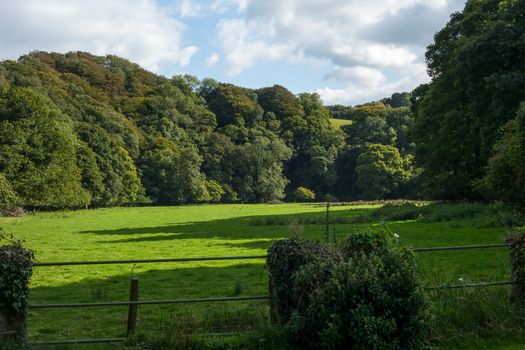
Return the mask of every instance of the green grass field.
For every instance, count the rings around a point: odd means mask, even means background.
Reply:
[[[321,204],[233,205],[197,205],[193,206],[122,208],[36,213],[20,218],[0,218],[0,226],[17,238],[24,239],[27,246],[34,250],[39,262],[93,260],[252,255],[262,255],[274,240],[289,237],[288,226],[283,224],[301,218],[323,217],[325,208]],[[140,299],[166,299],[258,295],[267,294],[267,278],[264,261],[248,260],[154,264],[36,267],[31,286],[30,303],[64,303],[127,300],[130,280],[132,274],[140,279]],[[459,221],[425,223],[412,220],[384,222],[375,221],[364,224],[351,224],[352,218],[367,215],[378,206],[370,205],[332,206],[332,217],[344,223],[335,225],[335,234],[339,240],[352,232],[370,227],[379,229],[383,224],[398,235],[402,243],[415,247],[421,247],[501,243],[506,233],[503,228],[481,227]],[[125,335],[126,307],[116,307],[109,309],[84,308],[72,309],[31,309],[28,328],[30,340],[95,338],[119,337]],[[477,251],[417,253],[420,269],[427,285],[456,284],[466,282],[501,281],[510,279],[508,255],[505,249]],[[203,325],[206,331],[223,331],[205,323],[209,319],[222,319],[221,326],[230,330],[241,326],[247,328],[267,317],[267,305],[262,302],[237,303],[182,306],[140,306],[139,313],[141,329],[155,331],[159,324],[168,321],[177,322],[177,315],[191,315],[195,322]],[[304,238],[323,239],[323,224],[304,224]],[[464,293],[450,292],[452,298],[478,298],[471,291]],[[489,347],[484,348],[519,349],[512,342],[506,347]],[[437,298],[448,298],[446,292],[438,292]],[[508,293],[508,288],[497,288],[503,293]]]
[[[332,125],[333,126],[339,128],[346,125],[351,125],[352,123],[352,121],[350,120],[342,119],[330,118],[330,122]]]

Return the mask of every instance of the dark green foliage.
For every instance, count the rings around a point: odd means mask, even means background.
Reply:
[[[416,196],[418,192],[416,177],[419,171],[412,166],[412,154],[413,146],[409,136],[409,129],[414,121],[409,109],[405,107],[394,108],[382,102],[375,102],[354,107],[351,111],[352,124],[343,127],[346,137],[347,146],[340,152],[336,164],[336,169],[338,176],[335,192],[339,197],[353,199],[360,198],[369,199]],[[358,174],[358,167],[361,173],[360,180]],[[360,168],[358,162],[362,163]]]
[[[228,175],[231,186],[238,195],[239,199],[245,202],[266,202],[273,199],[280,199],[284,197],[284,189],[288,182],[283,173],[283,162],[291,157],[291,150],[279,139],[271,139],[264,137],[257,137],[252,141],[232,148],[231,153],[226,155],[223,164],[225,175]]]
[[[447,199],[477,198],[485,194],[477,191],[477,184],[486,174],[486,166],[496,142],[501,137],[501,127],[514,117],[521,103],[525,86],[525,36],[524,1],[472,0],[467,2],[463,11],[453,14],[448,24],[435,35],[433,44],[428,47],[426,55],[428,70],[432,78],[432,82],[415,90],[413,94],[415,121],[413,134],[416,145],[416,160],[424,169],[425,186],[432,197]],[[509,159],[502,159],[501,150],[513,143],[508,140],[500,142],[496,149],[495,159],[490,166],[493,170],[497,167],[501,169],[508,166]],[[491,180],[499,188],[495,194],[501,194],[502,186]],[[515,182],[509,182],[509,188],[514,188]],[[511,169],[503,169],[508,173]]]
[[[16,241],[12,239],[0,245],[0,323],[7,322],[7,331],[16,331],[16,337],[25,337],[25,320],[27,315],[29,299],[29,282],[32,274],[34,257],[33,251],[26,249],[20,241]],[[0,227],[0,242],[6,238],[2,229]],[[0,340],[4,336],[0,334]]]
[[[324,107],[319,95],[314,93],[303,93],[298,95],[298,100],[305,114],[305,118],[289,118],[283,121],[284,138],[287,132],[291,132],[293,136],[291,142],[295,153],[286,166],[286,172],[292,187],[305,186],[321,196],[329,192],[331,188],[335,183],[337,176],[335,169],[335,162],[339,152],[343,146],[343,136],[340,130],[334,128],[330,125],[328,108]]]
[[[311,243],[290,240],[277,243],[270,248],[268,264],[272,280],[269,288],[274,288],[277,302],[278,317],[275,321],[285,325],[291,342],[302,349],[422,349],[428,329],[426,300],[417,275],[415,259],[411,252],[399,247],[397,241],[388,233],[364,233],[352,235],[342,243],[339,253],[333,255],[327,248],[317,244],[315,250],[310,248]]]
[[[331,117],[337,119],[342,119],[351,120],[353,114],[354,108],[350,106],[338,105],[335,105],[331,106],[326,107],[329,109]]]
[[[345,132],[347,135],[347,140],[348,144],[356,146],[364,146],[368,143],[388,145],[394,145],[396,138],[396,131],[387,124],[387,115],[392,111],[392,107],[386,106],[380,102],[377,103],[366,104],[354,108],[354,113],[352,117],[353,123],[344,127]]]
[[[300,267],[319,257],[328,257],[330,254],[327,248],[319,243],[295,239],[276,241],[268,250],[267,263],[268,271],[270,276],[269,281],[270,294],[274,297],[271,302],[271,316],[274,322],[284,325],[288,323],[293,312],[298,306],[298,300],[291,295],[294,275],[298,271]]]
[[[427,206],[422,207],[414,204],[407,203],[399,205],[395,204],[386,204],[375,210],[369,216],[374,219],[379,219],[387,221],[393,221],[414,220],[420,218],[421,216],[426,210],[429,207]]]
[[[403,159],[399,153],[398,149],[392,146],[379,144],[369,144],[361,155],[360,153],[357,163],[356,172],[357,177],[356,184],[361,189],[364,199],[378,199],[386,197],[398,197],[399,188],[411,178],[411,158]]]
[[[115,205],[137,201],[142,193],[143,189],[134,163],[125,147],[113,138],[103,128],[85,123],[81,123],[76,127],[79,139],[85,143],[90,149],[85,148],[85,153],[83,156],[82,169],[86,177],[84,186],[92,191],[94,196],[92,204],[97,205]],[[89,154],[89,149],[93,152]]]
[[[34,207],[78,207],[89,203],[89,193],[81,187],[81,179],[80,172],[76,165],[76,152],[75,145],[77,141],[72,128],[71,122],[54,107],[52,103],[43,96],[30,88],[21,88],[15,87],[0,96],[0,170],[5,176],[18,196],[21,204]]]
[[[407,107],[411,107],[411,94],[407,92],[399,93],[398,94],[397,92],[392,94],[390,98],[386,98],[382,100],[383,103],[392,107],[393,108]]]
[[[525,103],[522,103],[516,118],[506,123],[502,128],[502,136],[495,144],[491,155],[488,161],[484,178],[478,182],[477,187],[483,194],[486,198],[503,201],[517,205],[522,207],[525,202]]]
[[[305,113],[296,96],[284,87],[279,85],[275,85],[272,87],[267,87],[256,90],[258,102],[264,110],[266,119],[270,119],[270,113],[279,120],[286,122],[287,118],[302,117]]]
[[[220,84],[217,88],[213,90],[205,97],[208,103],[209,108],[217,116],[217,122],[220,127],[231,124],[241,126],[245,125],[252,126],[262,117],[263,110],[257,103],[257,97],[256,93],[250,90],[229,84]]]
[[[362,231],[364,232],[356,233],[351,235],[340,243],[339,249],[342,259],[346,261],[356,256],[363,255],[377,254],[380,255],[384,254],[386,250],[392,249],[393,243],[393,238],[391,233],[386,231]]]

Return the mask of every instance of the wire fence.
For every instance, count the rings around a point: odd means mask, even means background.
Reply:
[[[139,300],[138,278],[131,278],[129,301],[111,301],[64,303],[38,303],[29,305],[29,310],[50,309],[104,308],[128,306],[127,329],[128,336],[134,331],[137,323],[138,306],[197,304],[205,304],[249,302],[267,302],[271,299],[271,295],[255,295],[220,297],[186,298],[149,300]],[[88,265],[140,264],[159,263],[176,263],[206,261],[261,260],[266,259],[267,255],[254,255],[252,256],[235,256],[201,257],[157,259],[85,261],[49,262],[34,263],[34,267],[75,266]],[[509,244],[486,244],[482,245],[412,248],[413,253],[427,253],[449,251],[480,250],[489,249],[508,248]],[[29,343],[35,345],[85,344],[102,343],[114,343],[123,342],[127,338],[95,338],[91,339],[63,340],[52,340]],[[427,287],[428,290],[441,290],[513,285],[513,281],[491,281],[491,282],[448,284]],[[209,290],[218,285],[225,286],[222,282],[203,281],[203,285]],[[203,328],[210,334],[210,330],[218,330],[222,328],[227,332],[234,327],[227,325],[223,327],[217,327],[210,326]],[[194,286],[179,287],[170,289],[174,291],[195,290]],[[244,322],[246,318],[239,318],[238,322]],[[90,296],[86,293],[85,297]]]

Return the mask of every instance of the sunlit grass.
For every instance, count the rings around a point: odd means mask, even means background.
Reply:
[[[288,237],[287,221],[304,221],[304,237],[321,241],[324,237],[324,206],[320,204],[241,205],[240,204],[166,207],[119,208],[38,213],[21,218],[0,218],[0,226],[18,238],[25,240],[27,246],[35,250],[38,261],[64,261],[251,255],[263,255],[274,240]],[[129,279],[132,274],[140,279],[140,299],[164,299],[259,295],[267,294],[267,275],[263,261],[246,260],[155,264],[48,267],[36,267],[31,288],[31,303],[65,303],[122,300],[128,299]],[[382,223],[375,221],[364,224],[351,224],[354,217],[367,215],[378,205],[332,206],[332,217],[339,218],[335,227],[335,237],[340,240],[350,233],[365,228],[382,229],[383,225],[400,236],[400,241],[406,245],[416,247],[501,243],[506,233],[503,228],[476,228],[464,223],[450,222],[427,223],[411,220]],[[125,335],[126,306],[107,309],[53,309],[31,310],[29,322],[30,339],[67,339],[101,337],[116,337]],[[477,251],[418,253],[419,267],[427,285],[456,284],[466,281],[473,282],[506,280],[510,278],[508,255],[505,249]],[[240,303],[175,306],[139,306],[139,322],[143,329],[152,329],[161,321],[189,310],[206,320],[211,311],[239,317],[239,322],[228,326],[246,326],[245,315],[251,313],[264,316],[267,312],[266,302],[245,303]],[[334,233],[334,227],[330,227],[330,238]]]
[[[352,123],[352,121],[351,120],[343,119],[330,118],[330,122],[334,127],[339,128],[346,125],[351,125]]]

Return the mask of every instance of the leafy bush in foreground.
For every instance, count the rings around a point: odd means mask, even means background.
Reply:
[[[311,250],[312,242],[292,240],[278,242],[270,248],[268,268],[277,293],[277,313],[282,316],[277,321],[285,325],[290,341],[302,349],[417,349],[423,346],[427,330],[427,304],[417,275],[415,259],[409,251],[399,247],[395,239],[387,233],[359,233],[351,236],[343,242],[339,250],[330,254],[324,253],[330,249],[321,247]],[[315,249],[322,254],[314,254]]]
[[[32,275],[34,256],[34,252],[23,247],[22,242],[9,239],[5,245],[3,241],[0,247],[0,326],[8,328],[0,329],[2,331],[14,332],[14,336],[11,340],[19,341],[25,337],[25,322],[28,310],[29,294],[29,281]],[[0,332],[0,343],[9,341],[9,339],[3,339],[5,335]],[[0,227],[0,241],[3,240],[5,235]]]

